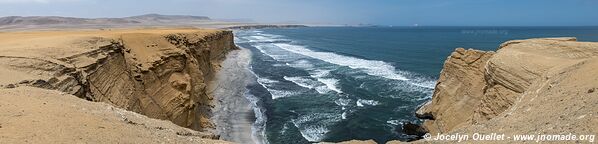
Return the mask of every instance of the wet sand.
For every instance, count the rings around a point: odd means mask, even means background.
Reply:
[[[251,74],[249,70],[249,65],[251,56],[251,52],[247,49],[241,48],[241,50],[232,51],[227,55],[226,60],[221,63],[222,67],[216,75],[214,86],[209,90],[215,98],[215,107],[213,113],[212,120],[216,125],[216,132],[220,135],[222,140],[230,141],[240,143],[255,143],[252,133],[252,125],[255,120],[255,116],[251,104],[244,95],[246,91],[246,86],[251,80]]]

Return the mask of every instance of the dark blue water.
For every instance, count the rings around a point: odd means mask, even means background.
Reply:
[[[241,47],[249,49],[253,52],[251,67],[257,78],[257,82],[248,86],[248,96],[260,107],[256,110],[258,119],[254,127],[254,132],[265,137],[268,143],[284,143],[335,142],[357,139],[365,140],[372,139],[380,143],[392,140],[406,140],[413,137],[400,133],[400,127],[404,122],[421,123],[413,114],[417,107],[430,98],[436,80],[447,56],[457,47],[472,48],[484,50],[493,50],[506,40],[545,37],[577,37],[579,41],[598,41],[598,27],[360,27],[312,27],[310,28],[284,29],[271,29],[236,31],[236,43]]]

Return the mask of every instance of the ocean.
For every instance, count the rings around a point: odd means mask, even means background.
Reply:
[[[235,42],[238,46],[252,51],[251,71],[255,74],[256,81],[248,86],[246,96],[253,104],[256,120],[253,129],[254,134],[264,138],[264,143],[279,144],[321,142],[338,142],[356,139],[363,140],[372,139],[379,143],[391,140],[407,140],[414,137],[401,133],[402,123],[422,123],[413,115],[419,105],[431,99],[435,82],[438,77],[445,59],[458,47],[471,48],[483,50],[495,50],[503,42],[508,40],[544,37],[577,37],[579,41],[598,41],[598,27],[309,27],[307,28],[241,30],[235,31]]]

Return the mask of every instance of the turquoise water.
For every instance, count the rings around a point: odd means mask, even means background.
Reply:
[[[380,143],[392,140],[407,140],[414,137],[401,134],[401,126],[404,122],[421,123],[413,114],[418,106],[430,99],[434,85],[446,57],[457,47],[473,48],[484,50],[495,50],[498,45],[506,40],[545,37],[555,37],[572,36],[581,41],[598,41],[598,27],[358,27],[313,27],[309,28],[245,30],[235,32],[235,44],[253,51],[251,68],[257,79],[255,83],[248,86],[247,96],[256,106],[255,110],[257,119],[254,125],[254,133],[266,139],[266,143],[285,143],[336,142],[357,139],[373,139]]]

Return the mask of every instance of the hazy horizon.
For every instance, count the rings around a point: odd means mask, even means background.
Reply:
[[[361,0],[328,0],[324,1],[312,0],[296,1],[288,0],[174,0],[165,2],[156,0],[140,1],[125,0],[121,1],[110,0],[0,0],[0,17],[9,16],[58,16],[92,18],[115,17],[124,17],[154,13],[158,14],[207,16],[214,19],[239,19],[265,23],[289,23],[351,25],[363,24],[409,26],[417,25],[422,26],[598,26],[598,10],[594,7],[598,5],[598,1],[586,0],[569,1],[565,0],[532,0],[526,1],[504,0],[462,0],[448,1],[434,0],[422,1],[408,0],[402,1],[382,0],[373,2]]]

